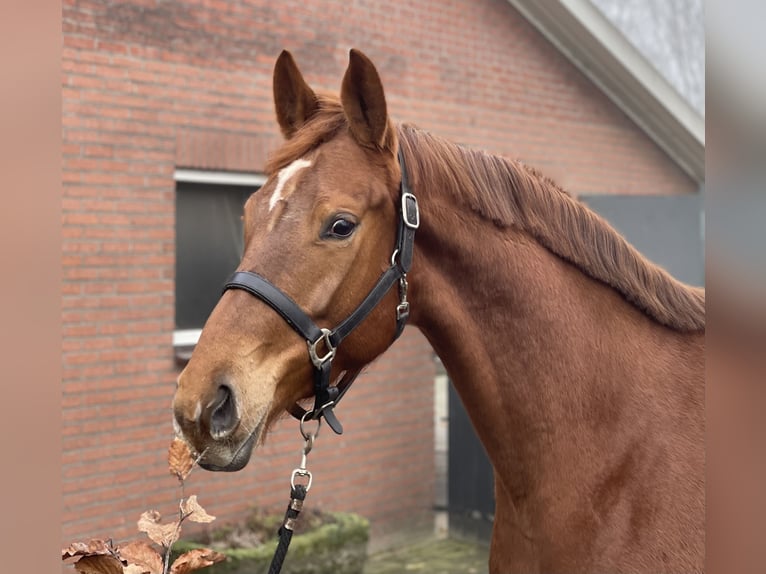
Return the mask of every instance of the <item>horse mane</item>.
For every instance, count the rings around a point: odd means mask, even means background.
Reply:
[[[602,218],[535,169],[519,162],[460,146],[406,124],[399,129],[399,140],[416,190],[418,181],[427,181],[435,188],[450,194],[456,200],[500,228],[516,227],[527,232],[548,250],[576,266],[587,275],[614,288],[635,306],[662,324],[679,331],[705,331],[705,291],[679,282],[658,266],[648,261]]]
[[[602,218],[535,169],[522,163],[457,145],[406,123],[393,132],[398,138],[389,138],[390,151],[394,153],[397,139],[403,150],[414,189],[417,194],[418,182],[428,181],[433,187],[451,195],[454,200],[470,209],[499,228],[515,227],[526,231],[548,250],[577,267],[587,275],[614,288],[632,304],[660,323],[678,331],[705,331],[705,291],[679,282],[658,266],[648,261]],[[271,155],[265,171],[271,174],[349,128],[338,97],[318,94],[319,110],[293,137]]]

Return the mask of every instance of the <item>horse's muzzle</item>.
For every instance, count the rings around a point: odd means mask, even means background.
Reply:
[[[221,465],[207,461],[204,455],[199,462],[199,466],[204,469],[210,471],[233,472],[240,470],[246,466],[249,461],[255,444],[260,433],[260,424],[253,433],[242,443],[233,456],[228,464]]]

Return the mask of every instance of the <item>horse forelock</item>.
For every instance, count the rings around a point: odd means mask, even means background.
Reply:
[[[409,125],[402,125],[399,130],[399,138],[416,192],[427,188],[450,194],[452,199],[476,212],[480,217],[500,228],[514,227],[525,231],[552,253],[573,264],[586,274],[616,289],[632,304],[660,323],[679,331],[705,331],[705,290],[688,286],[676,280],[663,269],[647,260],[602,218],[538,171],[522,163],[457,145]]]
[[[266,175],[273,175],[293,162],[303,157],[316,148],[340,134],[349,131],[349,124],[338,97],[330,94],[317,93],[318,108],[315,114],[290,138],[271,154],[265,166]],[[385,151],[393,155],[396,148],[396,133],[389,119],[389,128],[381,151]]]
[[[339,133],[341,129],[347,126],[341,105],[338,99],[329,95],[317,94],[319,105],[317,110],[310,120],[271,154],[265,166],[266,175],[273,175],[293,162],[305,156],[323,142],[330,139]]]

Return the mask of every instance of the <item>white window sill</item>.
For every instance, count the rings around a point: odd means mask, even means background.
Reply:
[[[186,329],[182,330],[175,330],[173,333],[173,345],[176,361],[181,367],[188,362],[201,334],[201,329]]]

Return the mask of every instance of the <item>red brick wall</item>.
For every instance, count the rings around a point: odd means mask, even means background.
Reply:
[[[410,121],[454,140],[533,163],[575,193],[685,193],[696,187],[636,126],[574,68],[504,0],[458,0],[454,2],[300,1],[63,1],[63,413],[64,541],[95,536],[132,537],[139,512],[151,507],[170,513],[178,491],[165,466],[166,449],[172,436],[170,405],[177,373],[172,346],[174,319],[174,167],[259,171],[268,152],[279,144],[271,100],[271,68],[281,48],[290,48],[312,86],[337,91],[350,47],[359,47],[374,60],[382,76],[394,120]],[[356,384],[339,411],[348,431],[341,438],[324,431],[310,460],[317,479],[310,501],[327,509],[357,511],[371,518],[376,544],[384,544],[409,528],[428,529],[433,491],[433,363],[429,346],[420,334],[409,328],[407,335]],[[220,520],[235,519],[247,505],[283,505],[287,478],[297,461],[300,444],[295,425],[289,422],[276,430],[265,449],[239,474],[194,473],[188,486]],[[376,385],[387,388],[385,395],[375,392]]]

